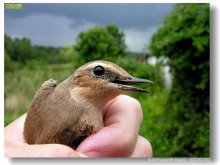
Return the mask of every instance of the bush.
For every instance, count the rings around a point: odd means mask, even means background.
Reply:
[[[4,67],[5,71],[9,72],[7,71],[13,71],[22,67],[22,64],[21,63],[12,61],[10,57],[6,51],[4,53],[4,58],[5,56],[4,61],[5,59],[4,63]]]
[[[45,61],[41,60],[29,60],[24,67],[26,67],[23,69],[32,70],[45,70],[45,71],[50,69],[50,65]]]
[[[171,71],[173,79],[172,83],[172,87],[166,106],[166,112],[167,112],[164,131],[162,136],[170,140],[170,148],[167,148],[167,152],[169,152],[170,156],[192,156],[207,157],[209,156],[210,136],[210,131],[209,108],[210,104],[209,87],[210,87],[209,80],[209,61],[210,57],[209,50],[210,52],[209,41],[209,16],[210,12],[208,4],[180,4],[175,6],[174,10],[166,17],[162,26],[153,37],[150,47],[150,55],[158,57],[164,57],[168,58],[167,62],[163,61],[171,67]]]

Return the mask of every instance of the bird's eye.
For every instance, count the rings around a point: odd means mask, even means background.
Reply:
[[[104,69],[102,66],[96,66],[93,71],[96,76],[100,76],[103,75],[105,70]]]

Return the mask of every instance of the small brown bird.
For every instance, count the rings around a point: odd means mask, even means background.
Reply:
[[[153,81],[136,78],[133,77],[120,67],[113,63],[105,61],[93,61],[82,66],[78,69],[69,77],[57,86],[57,82],[52,79],[45,81],[37,92],[28,111],[24,128],[24,138],[28,144],[40,144],[57,143],[66,145],[71,147],[74,149],[88,136],[100,130],[104,126],[101,109],[109,101],[115,97],[125,92],[148,92],[148,91],[140,88],[132,87],[127,85],[142,83],[151,83]]]

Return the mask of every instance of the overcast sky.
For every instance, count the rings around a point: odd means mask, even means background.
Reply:
[[[32,44],[36,45],[57,46],[73,45],[75,43],[75,39],[79,33],[97,25],[103,26],[103,27],[111,23],[116,24],[119,28],[123,30],[126,36],[126,43],[129,51],[141,52],[145,52],[148,44],[152,35],[162,23],[164,16],[170,12],[173,4],[23,4],[23,8],[20,10],[9,10],[5,9],[5,33],[13,37],[26,37],[32,40]]]

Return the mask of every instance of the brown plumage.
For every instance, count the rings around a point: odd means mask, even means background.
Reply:
[[[24,129],[24,137],[27,143],[32,144],[40,144],[57,143],[66,145],[71,147],[74,149],[88,136],[99,131],[104,126],[101,109],[108,101],[125,92],[149,92],[146,90],[125,85],[126,84],[130,85],[140,83],[152,83],[150,80],[138,79],[131,76],[123,69],[113,63],[105,61],[93,61],[82,66],[78,69],[69,77],[61,83],[58,86],[55,81],[51,79],[44,82],[36,94],[28,111]]]

